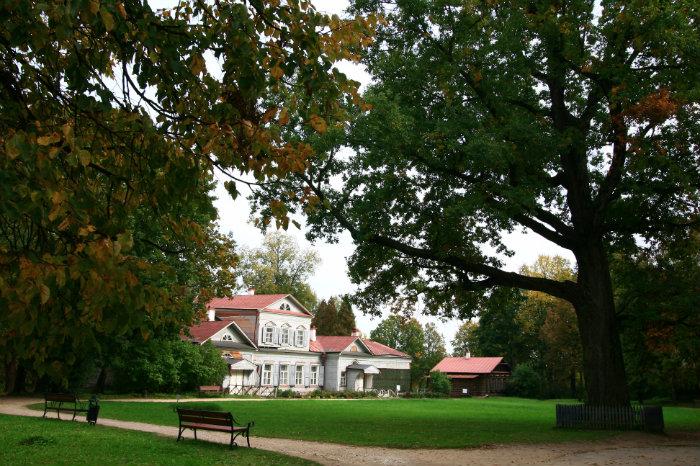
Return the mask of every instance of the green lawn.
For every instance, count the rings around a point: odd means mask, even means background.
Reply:
[[[235,464],[240,465],[311,465],[315,463],[270,452],[242,447],[232,450],[223,444],[190,441],[176,443],[175,439],[163,437],[152,434],[99,426],[90,426],[84,422],[75,422],[14,416],[0,415],[0,464],[7,465],[205,465]]]
[[[205,409],[230,410],[240,422],[255,420],[253,435],[352,444],[412,448],[424,447],[454,448],[503,443],[531,443],[599,439],[616,434],[611,432],[558,430],[554,428],[556,400],[541,401],[513,398],[494,398],[448,399],[335,400],[212,401],[180,404]],[[172,403],[118,402],[104,401],[99,416],[167,425],[177,425],[177,416]],[[687,430],[700,430],[700,410],[689,408],[665,407],[664,414],[668,431]]]

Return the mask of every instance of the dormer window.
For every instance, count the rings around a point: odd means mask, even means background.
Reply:
[[[291,309],[290,305],[288,304],[283,303],[280,307],[281,310],[285,310],[290,311]]]
[[[226,334],[222,337],[222,341],[233,341],[233,339],[231,334]]]
[[[291,344],[291,329],[289,325],[288,324],[284,324],[281,328],[280,339],[280,344],[286,346],[292,345]]]
[[[262,341],[266,344],[275,344],[276,331],[277,329],[273,323],[267,323],[263,329]]]
[[[301,347],[305,345],[305,331],[304,327],[300,326],[296,328],[295,337],[295,346]]]

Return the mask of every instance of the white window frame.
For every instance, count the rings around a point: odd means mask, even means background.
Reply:
[[[291,329],[289,325],[288,324],[284,324],[281,328],[280,335],[280,344],[286,346],[290,346],[290,337]]]
[[[314,385],[314,386],[318,385],[319,367],[318,365],[311,365],[310,368],[310,385]]]
[[[265,363],[267,364],[263,364],[262,373],[262,379],[261,384],[264,385],[268,386],[272,385],[272,378],[273,380],[272,374],[273,364],[269,363]]]
[[[346,387],[347,385],[346,372],[344,371],[342,371],[340,377],[340,387]]]
[[[300,347],[306,346],[305,345],[304,336],[304,331],[305,331],[304,327],[300,326],[296,328],[295,335],[295,346]]]
[[[228,333],[227,333],[223,335],[222,340],[223,341],[233,341],[232,335]]]
[[[302,365],[296,365],[295,374],[295,385],[299,385],[303,386],[304,384],[303,376],[304,374],[304,366]]]
[[[275,332],[275,328],[276,326],[272,323],[266,323],[263,328],[263,337],[262,339],[264,344],[275,344],[274,338]],[[269,329],[269,334],[268,332]]]
[[[289,385],[289,365],[287,364],[280,364],[279,375],[279,385]]]

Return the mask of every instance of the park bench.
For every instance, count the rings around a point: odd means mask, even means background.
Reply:
[[[240,435],[246,438],[248,447],[250,447],[250,442],[249,437],[250,429],[254,424],[254,422],[250,422],[245,425],[238,425],[230,412],[197,410],[177,408],[179,420],[179,429],[177,441],[184,437],[182,435],[186,429],[192,429],[194,432],[194,438],[197,439],[197,430],[203,430],[223,432],[231,434],[230,447],[237,446],[235,439]]]
[[[219,394],[223,393],[224,389],[222,386],[199,386],[199,392],[201,393],[214,394]]]
[[[73,416],[72,420],[75,420],[76,415],[80,412],[84,412],[87,413],[88,409],[88,404],[78,399],[76,395],[72,394],[54,393],[45,394],[45,407],[43,417],[45,418],[48,411],[56,411],[59,419],[60,419],[60,411],[73,411]]]

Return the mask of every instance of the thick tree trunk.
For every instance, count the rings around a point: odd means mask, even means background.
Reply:
[[[94,388],[94,393],[101,394],[104,392],[105,385],[107,376],[107,371],[106,367],[101,367],[100,372],[96,381]]]
[[[16,360],[12,360],[5,364],[5,383],[4,390],[5,394],[13,394],[16,386],[17,375],[18,369],[18,363]]]
[[[618,328],[615,313],[615,308],[608,262],[601,242],[597,241],[576,253],[578,265],[578,283],[581,289],[581,294],[574,304],[577,316],[583,351],[583,368],[587,398],[587,403],[597,405],[627,405],[630,401]]]

